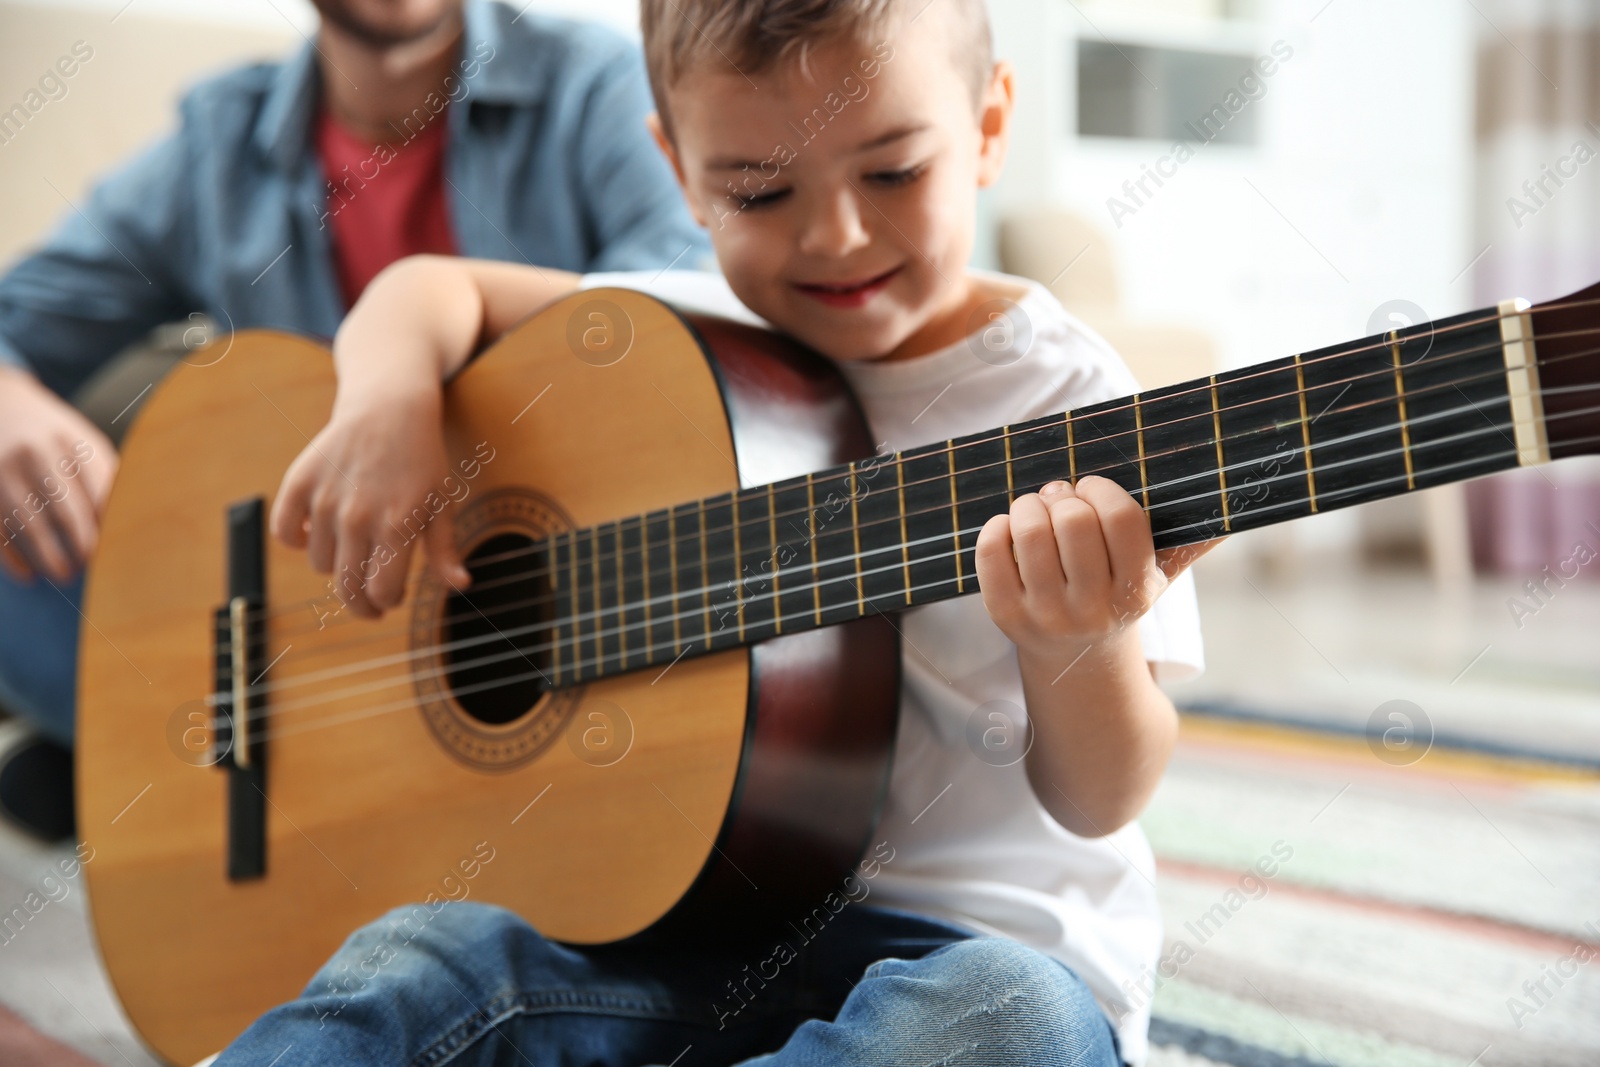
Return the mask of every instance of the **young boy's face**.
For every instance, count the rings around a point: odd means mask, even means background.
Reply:
[[[673,140],[665,144],[697,219],[707,227],[722,270],[734,292],[749,309],[834,360],[851,361],[920,354],[963,337],[972,293],[965,271],[974,240],[976,190],[999,176],[1011,96],[1009,72],[1002,66],[976,103],[970,74],[957,63],[954,22],[935,4],[923,17],[885,33],[883,43],[869,46],[843,41],[812,47],[804,71],[795,60],[748,79],[730,66],[688,73],[668,91]]]

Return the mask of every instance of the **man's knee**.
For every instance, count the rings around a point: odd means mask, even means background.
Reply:
[[[1110,1028],[1087,986],[1066,967],[1039,952],[1008,938],[982,937],[952,943],[917,961],[882,961],[868,970],[868,977],[902,976],[925,984],[931,996],[923,1001],[918,1035],[910,1035],[921,1053],[941,1051],[952,1064],[987,1062],[1045,1065],[1115,1063]]]

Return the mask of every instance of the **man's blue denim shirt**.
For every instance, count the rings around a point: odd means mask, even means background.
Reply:
[[[329,182],[313,145],[321,75],[310,44],[283,63],[242,67],[194,87],[181,103],[179,128],[103,180],[44,243],[0,276],[0,361],[22,362],[58,394],[69,395],[115,353],[159,324],[204,311],[226,330],[269,326],[331,338],[346,311],[333,267],[328,224]],[[465,256],[524,262],[575,271],[710,267],[709,244],[686,211],[671,172],[643,123],[652,106],[639,48],[616,33],[593,25],[526,13],[486,0],[467,0],[462,52],[441,118],[447,122],[447,208],[458,251]]]

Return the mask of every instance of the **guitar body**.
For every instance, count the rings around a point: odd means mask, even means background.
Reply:
[[[227,509],[255,496],[269,508],[286,467],[328,419],[336,382],[326,349],[288,334],[242,333],[195,354],[156,390],[129,435],[85,596],[78,725],[79,816],[98,945],[126,1012],[152,1048],[181,1064],[222,1048],[264,1010],[295,996],[350,932],[397,906],[424,902],[417,923],[449,899],[507,906],[550,938],[591,944],[695,929],[709,920],[780,921],[837,886],[862,853],[886,790],[898,703],[899,651],[893,624],[879,615],[535,693],[531,706],[484,705],[441,656],[461,606],[414,561],[406,602],[377,621],[355,619],[299,552],[266,542],[263,650],[274,690],[263,706],[265,873],[229,877],[229,773],[191,739],[219,685],[215,612],[228,601]],[[446,439],[454,477],[437,495],[464,553],[680,503],[870,455],[871,441],[856,403],[826,363],[762,332],[708,318],[686,321],[655,300],[620,290],[590,290],[552,305],[472,362],[446,389]]]
[[[130,1019],[159,1053],[184,1064],[224,1046],[264,1010],[294,997],[350,932],[395,907],[390,943],[407,941],[451,900],[505,905],[553,939],[587,944],[764,933],[818,907],[861,857],[887,790],[900,687],[895,611],[977,591],[975,541],[985,521],[1052,479],[1104,475],[1137,496],[1159,547],[1171,547],[1600,448],[1600,286],[1533,307],[1523,300],[907,450],[875,456],[860,411],[830,364],[760,330],[690,315],[624,289],[578,292],[533,316],[456,376],[443,393],[449,475],[410,514],[389,517],[397,544],[447,522],[475,577],[464,596],[431,579],[416,556],[406,601],[379,621],[359,621],[334,592],[394,564],[391,543],[329,580],[263,534],[283,472],[329,418],[336,383],[327,351],[286,334],[243,333],[193,355],[152,397],[128,436],[85,592],[78,702],[78,819],[100,950]]]

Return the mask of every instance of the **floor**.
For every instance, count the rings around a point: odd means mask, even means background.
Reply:
[[[1419,572],[1327,567],[1268,579],[1223,548],[1200,566],[1209,670],[1173,692],[1186,711],[1181,746],[1143,821],[1160,860],[1159,888],[1167,922],[1167,951],[1159,974],[1140,984],[1154,995],[1152,1067],[1295,1067],[1580,1065],[1600,1062],[1600,936],[1600,657],[1593,652],[1600,613],[1600,583],[1570,584],[1537,603],[1512,580],[1442,594]],[[35,900],[38,914],[0,936],[0,1001],[105,1065],[156,1066],[133,1036],[97,963],[80,880],[61,875],[72,852],[37,848],[0,826],[0,901]],[[1537,611],[1511,611],[1513,596]]]
[[[1533,601],[1520,578],[1442,593],[1418,571],[1356,572],[1336,566],[1270,582],[1235,564],[1199,574],[1209,664],[1207,674],[1172,691],[1189,711],[1174,764],[1142,821],[1160,859],[1170,978],[1154,994],[1156,1065],[1200,1062],[1475,1065],[1575,1065],[1600,1063],[1600,938],[1600,612],[1600,583],[1571,584]],[[1249,871],[1275,849],[1289,854],[1269,880]]]

